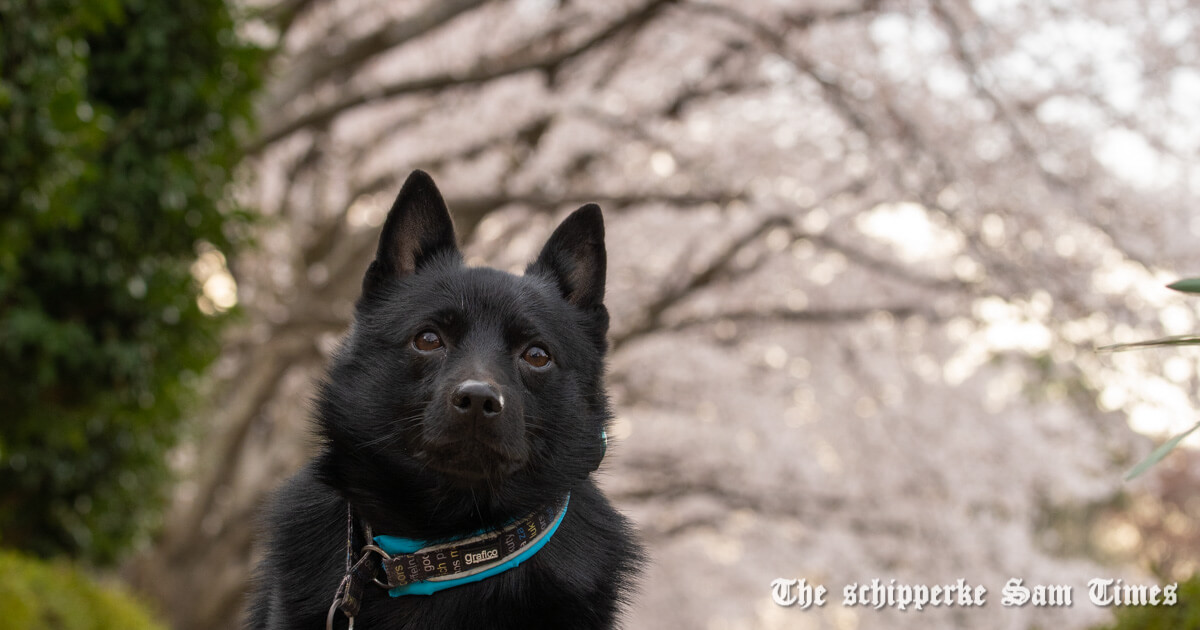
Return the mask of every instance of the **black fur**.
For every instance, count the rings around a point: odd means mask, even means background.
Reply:
[[[604,455],[601,432],[611,415],[602,381],[608,317],[604,304],[605,255],[602,217],[597,205],[584,206],[564,220],[523,276],[464,266],[445,204],[429,176],[417,170],[408,178],[386,220],[375,259],[366,273],[351,332],[332,362],[317,399],[317,428],[324,441],[320,454],[279,491],[266,518],[270,542],[258,575],[258,591],[250,605],[250,629],[321,629],[344,570],[347,499],[354,508],[357,527],[369,522],[375,533],[429,540],[450,538],[502,525],[570,492],[570,507],[556,534],[533,558],[498,576],[426,596],[389,597],[383,589],[369,583],[355,627],[368,629],[613,628],[642,556],[627,520],[615,511],[589,476]],[[535,346],[550,355],[549,364],[541,366]],[[346,628],[346,620],[338,613],[334,627]]]

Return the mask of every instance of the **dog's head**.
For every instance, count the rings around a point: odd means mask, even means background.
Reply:
[[[447,207],[430,177],[417,170],[405,182],[385,222],[375,258],[366,273],[351,332],[335,358],[319,398],[320,427],[327,443],[324,475],[350,495],[373,495],[382,490],[446,493],[467,489],[473,494],[527,496],[564,492],[595,469],[604,453],[603,428],[610,415],[602,384],[608,315],[603,303],[605,276],[604,229],[599,207],[584,206],[562,221],[523,276],[464,265]]]

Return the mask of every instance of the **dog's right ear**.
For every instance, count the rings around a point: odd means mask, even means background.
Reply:
[[[367,270],[363,280],[363,295],[370,294],[391,280],[401,278],[413,273],[434,256],[448,253],[461,258],[456,242],[452,221],[445,203],[431,177],[423,171],[415,170],[407,178],[386,218],[380,238],[375,259]]]

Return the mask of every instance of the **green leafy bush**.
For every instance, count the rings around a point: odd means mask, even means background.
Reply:
[[[261,52],[239,41],[226,0],[159,2],[152,0],[0,0],[0,417],[0,544],[44,555],[68,553],[99,562],[111,561],[153,523],[167,477],[164,456],[179,432],[179,421],[196,377],[214,357],[221,318],[202,313],[196,302],[201,290],[190,270],[202,243],[230,255],[247,216],[223,202],[250,114],[251,96],[259,81]]]
[[[117,589],[98,585],[81,573],[62,563],[50,563],[22,556],[13,552],[0,551],[0,622],[0,630],[159,630],[165,627],[156,622],[127,594]]]
[[[1111,625],[1096,628],[1096,630],[1200,630],[1200,574],[1178,584],[1177,603],[1173,606],[1133,606],[1117,608],[1115,622]]]

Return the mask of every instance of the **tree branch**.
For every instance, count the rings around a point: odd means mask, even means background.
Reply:
[[[835,308],[823,308],[794,310],[782,308],[772,309],[746,309],[715,314],[710,316],[687,318],[673,324],[658,327],[659,331],[681,331],[691,328],[723,322],[744,323],[775,323],[779,322],[821,324],[841,324],[861,321],[877,314],[886,313],[898,319],[903,319],[920,316],[933,321],[939,321],[943,318],[927,306],[907,304],[892,304],[887,305]]]
[[[393,20],[365,36],[352,41],[332,55],[322,41],[315,46],[304,51],[288,64],[292,71],[280,79],[280,85],[272,99],[277,106],[289,103],[303,93],[311,91],[316,84],[335,75],[350,76],[363,64],[381,54],[437,29],[464,13],[479,7],[491,0],[432,0],[422,11],[403,20]]]
[[[788,215],[778,214],[766,217],[753,229],[728,243],[703,269],[672,287],[665,288],[656,299],[651,302],[644,308],[640,317],[631,327],[612,336],[610,340],[611,346],[614,351],[629,341],[662,327],[662,316],[669,309],[697,290],[713,283],[728,267],[731,262],[744,247],[760,238],[770,230],[777,227],[787,227],[791,225],[791,219]],[[687,268],[686,264],[678,267]]]
[[[554,52],[531,57],[506,55],[496,58],[483,60],[473,68],[463,73],[450,72],[422,78],[403,80],[374,89],[348,95],[298,116],[268,127],[246,151],[251,154],[261,151],[267,146],[299,130],[310,126],[324,124],[345,111],[367,104],[409,94],[433,92],[450,88],[487,83],[501,78],[531,71],[552,72],[562,65],[603,44],[626,29],[641,27],[665,6],[675,0],[651,0],[643,6],[629,13],[576,44]]]

